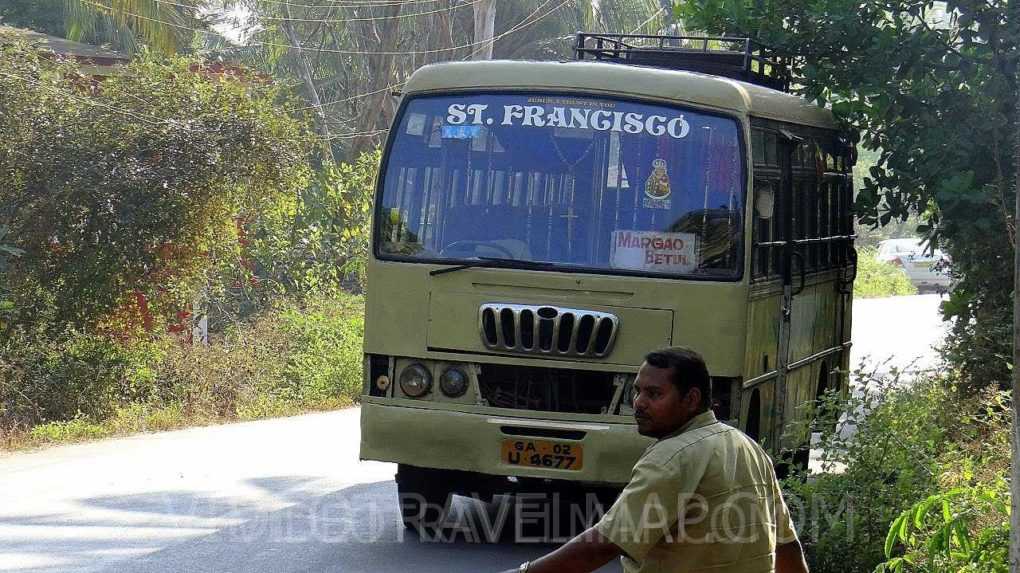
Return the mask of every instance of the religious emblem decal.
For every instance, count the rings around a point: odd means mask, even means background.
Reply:
[[[658,158],[653,161],[653,171],[646,180],[644,191],[647,198],[643,202],[644,207],[649,208],[669,209],[671,205],[669,198],[671,194],[670,182],[665,159]]]

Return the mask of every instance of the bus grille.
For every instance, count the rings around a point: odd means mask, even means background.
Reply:
[[[549,306],[537,306],[497,303],[485,303],[480,308],[480,328],[482,341],[490,350],[569,357],[600,358],[607,356],[611,351],[619,329],[620,321],[616,316],[610,313]]]

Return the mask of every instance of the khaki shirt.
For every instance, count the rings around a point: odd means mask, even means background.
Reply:
[[[596,526],[601,534],[624,551],[623,566],[627,573],[694,572],[731,573],[770,573],[775,571],[775,550],[777,546],[797,539],[770,460],[759,445],[738,430],[717,421],[710,410],[697,416],[676,432],[651,445],[635,465],[630,481],[617,500]]]

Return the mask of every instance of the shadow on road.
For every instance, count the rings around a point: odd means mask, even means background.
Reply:
[[[543,525],[522,526],[515,504],[485,503],[457,497],[446,528],[437,539],[425,539],[403,527],[398,515],[396,488],[392,481],[361,484],[323,494],[313,486],[316,480],[295,476],[245,481],[260,494],[254,498],[221,498],[188,491],[168,491],[77,500],[88,521],[72,515],[36,515],[0,519],[0,526],[23,526],[41,530],[23,543],[0,542],[0,552],[19,556],[23,566],[0,570],[37,573],[80,571],[99,572],[275,572],[400,572],[501,571],[550,551],[556,546],[540,541]],[[602,570],[619,571],[617,563]],[[54,535],[45,535],[44,528],[53,528]]]

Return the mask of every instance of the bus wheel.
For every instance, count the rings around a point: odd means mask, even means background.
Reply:
[[[402,521],[407,528],[417,530],[421,533],[432,532],[439,528],[449,508],[451,492],[443,485],[445,481],[437,470],[400,464],[396,476],[398,498]]]

